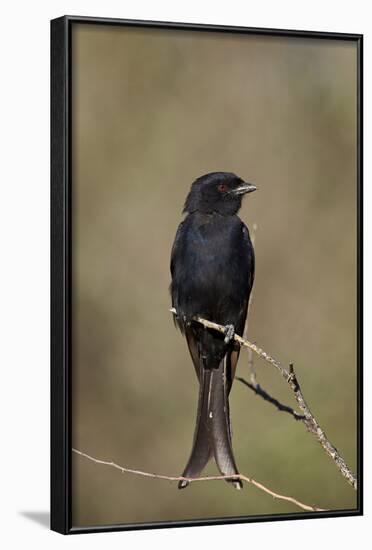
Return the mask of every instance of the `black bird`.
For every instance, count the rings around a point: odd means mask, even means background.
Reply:
[[[192,451],[182,477],[197,478],[213,455],[220,473],[226,476],[238,474],[231,443],[231,430],[228,399],[235,373],[240,348],[233,339],[234,333],[243,335],[250,293],[254,278],[254,251],[247,228],[237,215],[243,195],[256,190],[255,186],[245,182],[233,173],[213,172],[200,177],[193,183],[184,205],[185,220],[179,225],[171,253],[171,268],[172,280],[170,289],[175,316],[175,322],[185,336],[199,382],[199,397],[196,424]],[[204,327],[192,319],[196,315],[225,326],[225,335]],[[242,487],[241,481],[233,478],[228,480],[238,488]],[[188,481],[179,481],[179,488],[187,487]]]

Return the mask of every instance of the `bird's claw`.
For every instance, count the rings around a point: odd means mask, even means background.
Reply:
[[[225,331],[225,336],[224,343],[227,344],[233,339],[235,334],[235,330],[234,325],[230,324],[231,325],[227,325],[224,327]]]

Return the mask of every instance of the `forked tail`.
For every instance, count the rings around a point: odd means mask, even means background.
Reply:
[[[182,477],[191,478],[198,477],[213,455],[221,475],[228,476],[239,475],[232,450],[228,394],[226,379],[226,366],[227,360],[226,355],[217,369],[200,369],[200,382],[197,416],[192,451]],[[237,489],[243,488],[241,480],[226,478],[228,482],[233,484]],[[178,483],[179,489],[187,487],[189,481],[183,480]]]

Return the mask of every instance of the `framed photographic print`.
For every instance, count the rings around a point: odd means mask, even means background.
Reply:
[[[51,21],[51,156],[52,261],[51,284],[51,529],[68,533],[355,515],[362,514],[362,35],[122,20],[66,16]]]

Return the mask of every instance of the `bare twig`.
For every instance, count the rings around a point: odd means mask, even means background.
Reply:
[[[187,478],[180,476],[171,476],[146,472],[121,466],[111,461],[107,461],[95,458],[83,452],[73,448],[72,451],[77,454],[97,464],[105,465],[116,469],[123,473],[132,474],[140,476],[177,482],[180,481],[187,481],[191,483],[202,481],[208,481],[230,479],[239,479],[253,485],[260,490],[270,495],[275,499],[287,501],[306,511],[326,511],[326,510],[318,507],[305,504],[292,497],[279,494],[269,489],[259,482],[247,476],[240,474],[225,476],[209,476],[194,478]]]
[[[313,415],[304,398],[292,364],[291,363],[288,370],[279,362],[257,345],[235,334],[233,339],[242,346],[251,350],[276,368],[281,375],[286,381],[293,392],[298,405],[305,418],[303,421],[308,431],[314,435],[325,451],[333,460],[341,473],[356,491],[357,487],[357,479],[339,452],[331,443]],[[212,329],[225,334],[225,327],[200,317],[196,316],[192,319],[201,324],[206,328]],[[170,311],[176,315],[177,313],[175,309],[171,307]]]
[[[272,404],[280,411],[286,412],[292,416],[296,420],[305,420],[305,416],[297,413],[293,408],[283,404],[273,397],[256,382],[249,382],[243,378],[236,376],[236,379],[243,383],[243,384],[251,389],[255,393],[261,397],[266,401]]]

